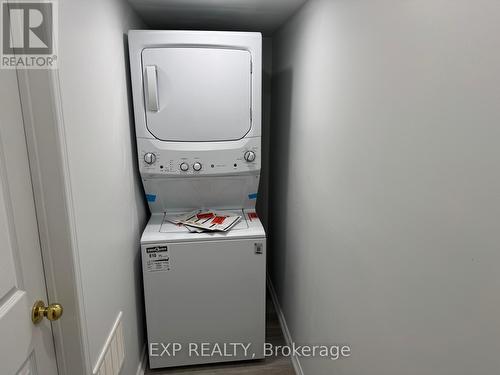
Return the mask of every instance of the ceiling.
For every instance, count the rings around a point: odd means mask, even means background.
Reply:
[[[128,0],[150,28],[163,29],[201,29],[224,30],[260,31],[267,35],[271,34],[302,6],[308,0]]]

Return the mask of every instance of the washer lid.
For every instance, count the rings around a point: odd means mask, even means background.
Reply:
[[[152,214],[148,223],[141,237],[141,245],[165,243],[205,241],[235,239],[264,239],[266,235],[262,225],[256,214],[254,209],[248,210],[233,210],[244,214],[242,226],[237,230],[233,229],[227,232],[203,233],[192,233],[182,230],[170,231],[165,227],[163,228],[166,232],[161,231],[165,214],[161,213]]]
[[[150,133],[158,139],[166,141],[185,141],[189,142],[238,140],[244,137],[251,129],[251,53],[246,50],[217,47],[173,46],[174,47],[147,48],[142,51],[143,76],[147,127]]]

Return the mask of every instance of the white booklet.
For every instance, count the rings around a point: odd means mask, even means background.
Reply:
[[[190,212],[181,214],[170,214],[172,215],[166,214],[164,219],[174,224],[182,224],[182,222],[191,218],[199,213],[203,212],[203,210],[195,210]]]
[[[241,216],[232,214],[222,213],[210,210],[196,210],[185,214],[169,216],[168,214],[165,219],[175,224],[182,224],[187,227],[187,229],[193,232],[218,231],[227,232],[237,224],[241,220]]]

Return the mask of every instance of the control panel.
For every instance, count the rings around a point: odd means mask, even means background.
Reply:
[[[260,151],[260,137],[246,139],[229,146],[226,144],[220,148],[214,147],[210,148],[205,144],[201,144],[199,148],[193,151],[189,148],[196,148],[192,143],[184,146],[178,143],[172,144],[146,139],[138,139],[139,157],[141,173],[156,175],[189,176],[190,175],[212,175],[245,173],[251,171],[256,171],[260,170],[261,158]]]

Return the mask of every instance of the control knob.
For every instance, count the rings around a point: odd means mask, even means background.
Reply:
[[[149,164],[150,165],[154,163],[155,163],[156,159],[156,155],[153,153],[149,152],[144,155],[144,159],[145,163]]]
[[[256,154],[252,151],[246,151],[244,155],[244,159],[248,162],[253,162],[255,160],[256,156]]]
[[[184,162],[180,164],[180,167],[181,171],[185,171],[184,172],[188,171],[189,167],[190,166],[186,163]]]
[[[193,165],[193,169],[196,171],[200,171],[202,168],[202,167],[201,163],[197,162],[196,161]]]

